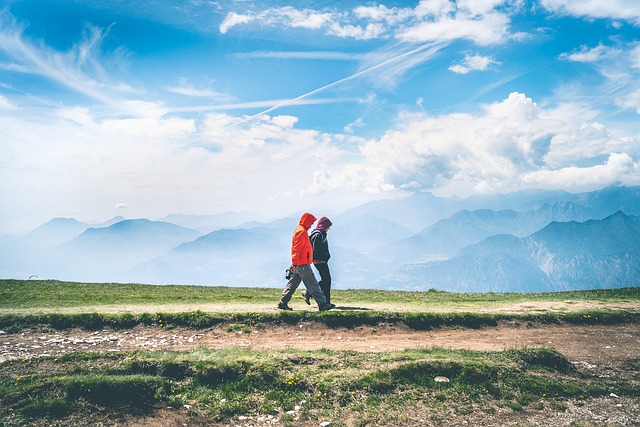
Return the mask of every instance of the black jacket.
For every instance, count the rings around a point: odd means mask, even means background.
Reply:
[[[327,234],[317,229],[311,233],[310,238],[313,249],[313,256],[314,262],[327,262],[331,256],[329,250],[327,236]]]

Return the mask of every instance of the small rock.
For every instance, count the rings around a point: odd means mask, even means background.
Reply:
[[[331,424],[332,423],[328,421],[324,421],[320,423],[320,427],[329,427]]]
[[[619,398],[619,396],[613,393],[609,393],[611,394],[608,396],[615,398]]]

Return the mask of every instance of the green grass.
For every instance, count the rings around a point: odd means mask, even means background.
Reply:
[[[585,399],[615,393],[619,396],[640,397],[639,381],[595,377],[578,373],[568,361],[552,349],[527,349],[498,352],[484,352],[449,350],[437,348],[386,353],[363,353],[344,351],[286,351],[268,352],[243,349],[213,350],[199,348],[188,351],[144,351],[113,355],[78,353],[64,357],[5,362],[0,364],[0,421],[18,417],[25,425],[36,419],[66,417],[89,404],[101,407],[101,411],[126,411],[134,407],[142,408],[157,404],[176,407],[190,406],[192,411],[223,421],[241,415],[270,414],[286,417],[286,411],[294,411],[301,420],[343,420],[350,413],[357,413],[359,419],[377,419],[382,411],[388,421],[395,418],[408,422],[407,415],[420,408],[435,417],[477,411],[491,413],[504,406],[518,410],[531,406],[560,405],[568,399]],[[444,377],[448,382],[436,382],[435,377]]]
[[[279,311],[274,308],[280,293],[280,289],[186,286],[159,286],[136,284],[105,284],[41,281],[0,280],[0,328],[13,333],[23,328],[41,326],[59,329],[78,327],[87,329],[118,328],[129,328],[139,324],[160,326],[169,329],[179,326],[194,328],[205,328],[220,324],[229,324],[229,328],[243,330],[244,326],[256,326],[274,324],[292,324],[312,320],[333,327],[348,327],[379,324],[385,322],[402,323],[414,329],[423,330],[446,326],[459,326],[473,328],[493,326],[505,320],[527,323],[615,324],[640,321],[640,310],[616,309],[611,303],[640,303],[640,288],[528,294],[493,293],[483,294],[438,292],[409,292],[366,290],[335,290],[334,299],[344,309],[322,313],[312,310]],[[546,309],[512,312],[496,308],[523,303],[569,301],[568,308],[557,310]],[[199,304],[213,304],[215,312],[190,308]],[[580,309],[580,302],[599,302],[596,309]],[[234,311],[224,310],[228,304],[242,308]],[[119,314],[112,313],[105,307],[118,307]],[[127,312],[130,307],[135,307],[135,311]]]
[[[180,285],[162,286],[139,284],[89,283],[65,282],[49,280],[0,280],[0,309],[27,309],[50,308],[53,303],[57,307],[65,307],[153,305],[200,304],[204,303],[221,304],[276,304],[282,289],[266,288],[254,288],[187,286]],[[461,305],[471,307],[485,307],[489,305],[502,305],[529,302],[558,302],[570,300],[591,301],[606,303],[636,301],[640,301],[640,287],[617,289],[561,292],[549,293],[453,293],[440,291],[416,292],[372,290],[332,290],[333,299],[344,305],[368,305],[388,304],[401,305],[406,304],[422,306],[428,308],[444,307],[449,308]]]
[[[596,310],[560,314],[551,312],[547,313],[500,314],[444,313],[394,313],[339,311],[318,313],[309,311],[260,313],[208,313],[197,311],[181,313],[103,314],[98,313],[14,315],[0,315],[0,328],[6,332],[15,333],[27,328],[52,328],[58,330],[76,328],[91,330],[100,330],[105,328],[124,329],[138,325],[157,326],[170,330],[178,326],[197,329],[202,329],[225,324],[228,331],[246,331],[253,327],[265,327],[271,325],[294,325],[304,321],[311,321],[321,323],[331,327],[343,327],[372,326],[384,323],[403,324],[414,330],[428,330],[441,327],[461,327],[470,328],[495,327],[502,321],[516,322],[525,326],[532,326],[536,324],[563,324],[586,325],[636,323],[640,322],[640,312]]]

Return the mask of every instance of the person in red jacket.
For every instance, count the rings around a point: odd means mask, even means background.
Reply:
[[[291,310],[288,304],[296,290],[301,282],[305,285],[307,291],[315,300],[321,312],[335,308],[335,305],[327,303],[326,299],[320,288],[316,278],[311,267],[313,260],[313,251],[308,232],[309,229],[316,220],[315,216],[307,212],[302,215],[298,225],[295,230],[292,239],[291,254],[293,274],[283,289],[282,295],[277,307],[282,310]]]

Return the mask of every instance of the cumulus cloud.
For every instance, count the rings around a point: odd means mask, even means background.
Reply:
[[[625,153],[612,153],[604,163],[590,167],[580,167],[572,166],[556,169],[542,169],[525,174],[522,178],[522,183],[529,186],[548,189],[567,188],[576,191],[590,190],[594,188],[621,183],[629,185],[637,185],[640,181],[638,174],[640,170],[640,165]]]
[[[640,154],[634,147],[634,141],[614,137],[600,124],[567,122],[561,117],[554,117],[553,111],[544,110],[524,94],[514,92],[504,101],[486,106],[483,113],[478,115],[456,114],[434,117],[424,114],[406,114],[401,117],[398,127],[385,133],[381,138],[364,142],[360,148],[362,161],[326,169],[315,175],[315,188],[345,189],[365,191],[429,190],[449,194],[465,195],[481,192],[512,191],[536,184],[548,188],[570,188],[581,189],[587,186],[606,185],[624,180],[638,180],[638,167],[632,156]],[[561,178],[580,174],[584,179],[576,181]]]
[[[452,65],[449,69],[453,72],[460,74],[466,74],[472,71],[485,71],[493,64],[497,64],[492,58],[476,54],[477,55],[470,55],[466,54],[463,62],[459,64]]]

